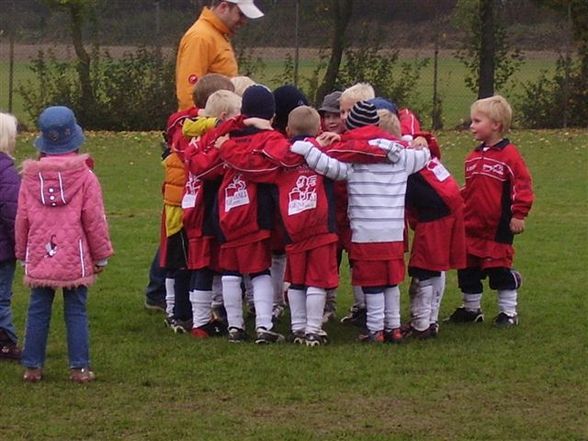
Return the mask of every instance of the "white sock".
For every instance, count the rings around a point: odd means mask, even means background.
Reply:
[[[411,299],[411,303],[410,307],[411,313],[411,326],[418,331],[424,331],[429,328],[431,311],[431,300],[433,296],[433,287],[431,279],[421,280],[415,278],[416,284],[416,290]]]
[[[213,296],[212,302],[212,306],[223,306],[222,289],[222,276],[217,274],[213,276],[212,288]]]
[[[253,286],[253,295],[256,313],[256,329],[263,328],[270,330],[273,325],[272,320],[273,298],[273,293],[271,276],[265,274],[254,277],[250,280]]]
[[[175,303],[175,278],[165,278],[166,301],[166,315],[169,317],[173,316]]]
[[[288,293],[288,297],[290,309],[291,317],[291,328],[292,332],[301,331],[305,331],[306,324],[307,320],[306,315],[306,290],[295,289],[289,288]]]
[[[385,308],[385,329],[394,329],[399,328],[401,324],[400,319],[400,291],[398,285],[393,287],[389,287],[384,290]]]
[[[199,327],[205,325],[210,321],[211,315],[211,302],[213,295],[213,291],[194,290],[190,290],[190,300],[192,305],[193,319],[193,328]]]
[[[232,327],[242,329],[244,329],[244,324],[242,304],[242,300],[241,283],[242,277],[233,275],[222,275],[222,286],[223,300],[227,314],[228,328]]]
[[[360,286],[358,286],[352,285],[352,289],[354,298],[354,303],[353,305],[359,307],[357,308],[365,309],[366,307],[366,297],[363,291]]]
[[[446,274],[443,270],[440,276],[431,278],[433,286],[433,295],[431,303],[430,325],[438,322],[440,307],[443,297],[445,289]]]
[[[308,334],[314,334],[319,333],[322,329],[322,320],[326,299],[326,290],[321,288],[313,287],[308,287],[306,294],[306,315],[307,317],[305,333]]]
[[[270,271],[271,275],[274,295],[273,305],[285,305],[284,294],[284,279],[286,264],[286,255],[284,254],[282,255],[272,255],[272,262]]]
[[[517,315],[517,295],[518,295],[516,290],[498,290],[498,301],[499,311],[511,316]]]
[[[482,293],[470,294],[472,293],[462,293],[463,300],[463,304],[464,308],[468,311],[476,311],[481,309],[481,305]]]
[[[366,324],[369,331],[372,332],[382,331],[384,327],[385,305],[384,292],[380,292],[378,293],[370,293],[365,295],[365,303],[367,310]]]

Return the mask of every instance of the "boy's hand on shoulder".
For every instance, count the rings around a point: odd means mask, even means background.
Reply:
[[[513,217],[510,222],[510,229],[513,234],[519,234],[523,232],[525,228],[525,223],[524,219],[518,219]]]
[[[247,118],[243,120],[243,125],[254,127],[261,130],[272,130],[271,121],[260,118],[254,117],[250,117],[252,118]]]
[[[229,140],[230,136],[227,134],[220,136],[216,139],[214,143],[214,147],[217,149],[220,149],[225,142]]]
[[[428,146],[427,140],[423,137],[422,136],[418,136],[410,143],[410,147],[416,150],[422,150],[423,148],[427,148]]]
[[[332,143],[340,141],[341,139],[340,135],[336,133],[332,132],[322,132],[317,138],[316,136],[316,140],[322,148],[331,145]]]

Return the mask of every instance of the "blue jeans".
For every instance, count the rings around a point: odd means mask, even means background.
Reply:
[[[45,361],[47,341],[52,310],[52,306],[55,295],[55,289],[46,287],[32,289],[27,318],[24,348],[21,361],[26,368],[42,368]],[[87,286],[80,286],[72,289],[63,289],[64,303],[64,317],[66,325],[69,363],[70,368],[84,368],[90,366],[89,353],[89,336],[88,321],[86,309],[87,295]]]
[[[12,295],[12,286],[14,277],[16,260],[7,260],[9,261],[0,262],[0,329],[11,342],[15,344],[17,343],[16,331],[12,321],[11,301]]]
[[[146,302],[155,305],[165,305],[166,299],[165,280],[167,271],[159,266],[160,249],[158,248],[150,266],[149,275],[149,283],[145,290]]]

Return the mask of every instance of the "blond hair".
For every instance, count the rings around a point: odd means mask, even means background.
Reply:
[[[495,122],[501,124],[500,135],[503,135],[510,130],[512,119],[512,108],[506,99],[500,95],[496,95],[491,97],[480,99],[474,102],[471,106],[471,114],[478,112],[483,114]]]
[[[305,135],[316,136],[320,131],[320,115],[315,109],[309,106],[302,105],[295,108],[289,113],[288,118],[287,129],[290,136]]]
[[[199,79],[194,87],[192,96],[195,106],[200,109],[204,108],[210,95],[219,90],[225,90],[234,91],[234,85],[228,77],[224,75],[213,73],[205,75]]]
[[[372,86],[368,83],[358,83],[344,90],[341,95],[340,101],[353,101],[353,102],[369,100],[370,99],[375,98],[375,92]]]
[[[14,151],[16,144],[16,139],[18,124],[17,119],[13,115],[6,113],[0,113],[0,152],[7,153],[10,157]]]
[[[203,116],[220,118],[223,113],[225,118],[227,118],[239,114],[242,103],[241,97],[235,93],[227,90],[219,90],[211,94],[206,103],[206,105],[203,111]]]
[[[399,119],[396,114],[386,109],[378,109],[377,113],[379,117],[379,122],[378,126],[383,130],[399,138],[401,137],[401,127]]]
[[[237,95],[242,96],[245,90],[250,86],[256,84],[254,80],[247,76],[238,76],[231,78],[231,81],[234,86],[234,91]]]

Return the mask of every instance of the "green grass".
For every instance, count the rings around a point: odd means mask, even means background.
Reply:
[[[453,57],[440,58],[439,65],[439,72],[438,93],[443,102],[443,120],[446,128],[454,128],[468,118],[470,104],[475,100],[476,95],[466,88],[463,79],[466,72],[463,64]],[[513,76],[512,83],[512,92],[505,93],[510,100],[514,98],[513,94],[521,92],[523,83],[537,79],[541,70],[553,70],[555,63],[555,59],[528,59]],[[433,66],[432,58],[428,65],[421,70],[421,75],[417,87],[418,101],[419,105],[425,105],[430,108],[432,104],[433,86]],[[273,88],[280,86],[276,81],[276,77],[281,76],[284,69],[283,62],[275,60],[266,60],[265,68],[255,80],[267,84]],[[24,104],[21,96],[15,92],[13,99],[13,113],[29,127],[34,127],[34,123],[24,109]],[[8,63],[0,60],[0,83],[6,84],[5,88],[0,95],[0,109],[6,110],[8,106]],[[14,82],[16,86],[35,79],[25,63],[15,63]],[[301,60],[300,67],[300,83],[302,87],[308,86],[303,78],[311,78],[315,64],[312,60]],[[430,115],[421,115],[426,128],[430,126]],[[401,61],[411,61],[416,59],[406,58]]]
[[[366,346],[355,342],[356,331],[333,323],[327,327],[334,344],[320,349],[290,346],[258,347],[252,344],[232,345],[222,339],[195,341],[187,336],[175,336],[162,325],[162,316],[145,312],[142,306],[149,262],[156,247],[160,209],[159,135],[155,133],[101,133],[88,135],[87,149],[96,159],[96,171],[102,182],[116,255],[90,292],[91,350],[98,382],[84,387],[67,382],[67,360],[61,298],[57,296],[48,347],[45,381],[34,386],[21,383],[22,367],[11,363],[0,363],[0,440],[164,440],[168,439],[277,440],[586,440],[588,436],[586,285],[588,217],[588,131],[517,131],[511,137],[521,149],[532,172],[537,199],[527,223],[527,231],[516,239],[516,264],[526,278],[520,293],[520,327],[509,330],[496,330],[488,323],[472,326],[442,326],[440,337],[434,341],[412,342],[398,346]],[[468,133],[444,132],[439,134],[447,165],[462,182],[462,160],[473,144]],[[28,294],[22,286],[20,271],[15,282],[14,313],[16,326],[22,337]],[[451,272],[441,316],[447,316],[461,301]],[[35,155],[31,145],[32,135],[21,135],[18,146],[18,160]],[[350,305],[351,296],[345,272],[338,302],[340,314]],[[489,319],[497,313],[495,293],[487,292],[482,305]],[[403,311],[406,319],[407,292],[403,286]]]

